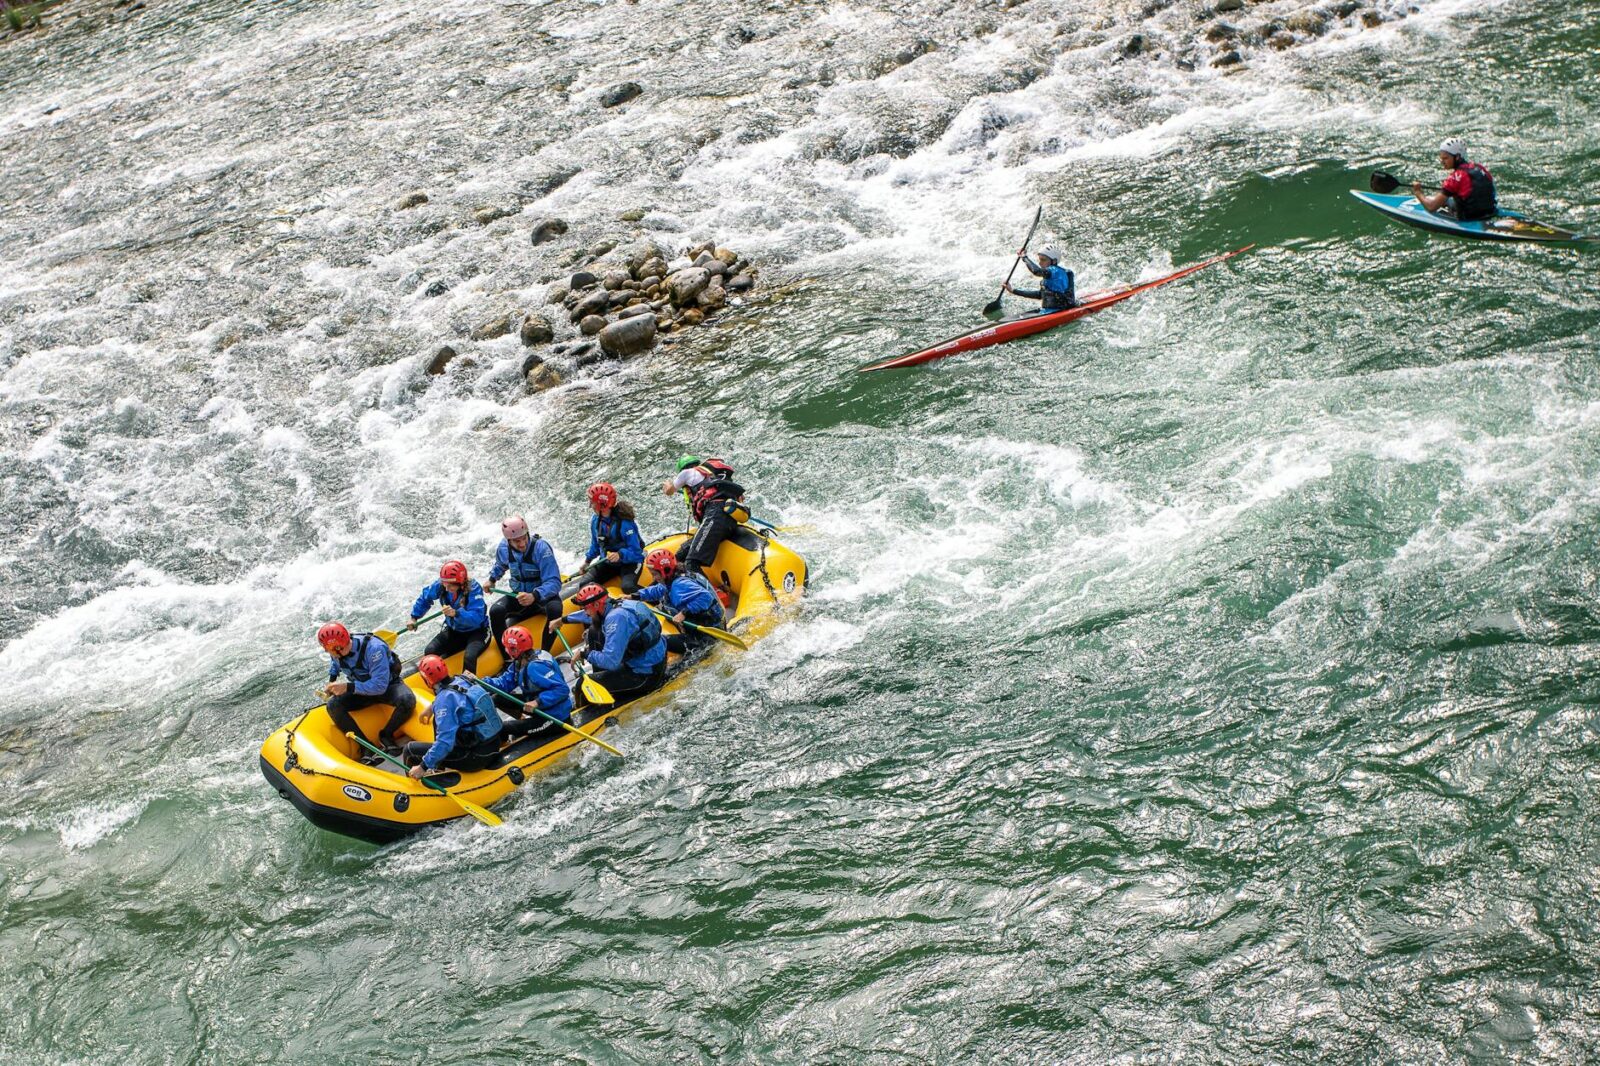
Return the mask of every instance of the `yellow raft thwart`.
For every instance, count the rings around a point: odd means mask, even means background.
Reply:
[[[308,709],[270,735],[260,749],[260,767],[269,784],[318,827],[377,843],[388,843],[428,826],[464,817],[460,805],[390,766],[366,766],[355,743],[340,733],[323,705]],[[806,562],[767,531],[746,524],[724,541],[706,575],[731,591],[727,626],[749,642],[761,636],[779,608],[798,599],[807,582]],[[489,808],[523,783],[531,773],[549,766],[571,748],[593,746],[566,730],[550,730],[514,739],[503,749],[497,764],[485,770],[432,775],[432,780],[472,803]],[[404,682],[417,694],[417,710],[399,732],[402,740],[433,741],[432,724],[422,721],[433,697],[414,672]],[[600,735],[617,725],[619,705],[579,707],[571,724],[591,735]],[[373,737],[391,714],[389,704],[377,704],[353,714],[364,732]],[[503,657],[493,642],[479,658],[478,673],[485,678],[503,669]],[[675,551],[688,536],[678,533],[647,546]],[[667,689],[675,684],[682,665],[677,656],[669,656]],[[583,637],[583,626],[571,623],[562,632],[575,646]],[[462,669],[461,654],[446,659],[453,672]],[[664,635],[679,630],[670,620],[662,620]],[[641,573],[641,583],[650,584],[648,568]],[[621,594],[614,582],[610,591]]]

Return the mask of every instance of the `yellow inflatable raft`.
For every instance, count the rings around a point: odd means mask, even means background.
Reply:
[[[308,709],[267,737],[260,751],[260,767],[269,784],[318,827],[378,843],[390,842],[425,827],[463,817],[463,808],[449,798],[398,772],[398,768],[365,766],[355,742],[338,732],[324,705]],[[749,642],[763,634],[775,618],[778,608],[799,598],[808,579],[805,561],[766,530],[745,524],[721,545],[714,565],[705,573],[731,591],[728,628]],[[516,738],[502,751],[498,765],[482,771],[435,774],[431,779],[464,799],[483,807],[492,806],[537,772],[585,741],[565,730]],[[433,732],[422,712],[431,706],[431,695],[414,671],[405,681],[417,694],[417,711],[399,731],[402,740],[433,741]],[[571,724],[593,735],[602,736],[618,723],[619,705],[578,708]],[[387,719],[392,707],[383,703],[354,713],[363,731],[372,737]],[[479,658],[478,673],[485,677],[502,670],[503,658],[493,642]],[[678,533],[647,546],[675,551],[688,536]],[[680,682],[682,662],[670,655],[667,691]],[[572,623],[562,631],[573,645],[583,638],[583,627]],[[447,659],[453,671],[461,669],[461,655]],[[678,631],[672,621],[662,621],[664,634]],[[649,570],[643,571],[642,584],[651,582]]]

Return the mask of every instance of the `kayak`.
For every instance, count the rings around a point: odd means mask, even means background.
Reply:
[[[1384,194],[1359,190],[1350,190],[1352,196],[1381,212],[1387,217],[1426,231],[1470,238],[1555,244],[1569,244],[1600,241],[1600,235],[1584,235],[1566,227],[1540,222],[1516,211],[1502,210],[1492,219],[1462,222],[1447,214],[1428,212],[1415,197],[1407,193]]]
[[[463,817],[463,809],[451,799],[404,775],[391,764],[366,766],[354,741],[340,733],[322,704],[301,713],[267,737],[260,750],[259,766],[269,784],[317,827],[375,843],[391,843],[423,828]],[[796,600],[804,589],[808,574],[805,560],[765,531],[744,525],[725,540],[706,575],[730,590],[727,625],[749,643],[766,632],[778,617],[779,608]],[[569,731],[556,728],[516,738],[501,751],[497,764],[483,770],[430,775],[434,782],[476,805],[488,808],[573,749],[594,746]],[[420,721],[433,699],[420,677],[413,671],[404,680],[417,696],[417,711],[399,731],[401,740],[433,741],[432,724]],[[618,711],[627,704],[576,707],[571,725],[601,738],[618,724]],[[380,704],[353,713],[363,732],[373,737],[388,718],[392,705]],[[500,648],[493,642],[479,657],[478,676],[490,677],[504,668]],[[681,657],[669,654],[669,690],[687,677]],[[675,551],[690,535],[682,532],[648,545]],[[561,632],[575,647],[584,637],[584,626],[569,623]],[[446,659],[453,675],[463,667],[460,653]],[[681,631],[670,619],[661,621],[664,636]],[[650,585],[650,571],[641,573],[641,585]],[[564,605],[569,612],[577,609],[569,599]],[[612,582],[612,595],[620,595],[620,587]],[[664,690],[659,689],[639,699],[647,700]]]
[[[859,368],[858,373],[910,367],[1049,331],[1142,293],[1178,280],[1232,258],[1254,248],[1253,244],[1188,266],[1156,279],[1121,288],[1086,294],[1075,307],[1046,313],[1038,312],[1006,320],[953,337],[919,351]]]

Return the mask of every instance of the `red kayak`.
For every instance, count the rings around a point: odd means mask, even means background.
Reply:
[[[1152,289],[1180,279],[1253,249],[1253,244],[1183,268],[1162,277],[1123,288],[1089,294],[1074,308],[1010,319],[951,338],[923,350],[860,368],[861,372],[910,367],[1048,331]]]

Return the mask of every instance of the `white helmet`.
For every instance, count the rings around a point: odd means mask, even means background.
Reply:
[[[1465,160],[1467,154],[1466,145],[1460,137],[1448,137],[1439,146],[1439,151]]]
[[[1063,256],[1059,247],[1054,245],[1049,245],[1040,250],[1039,255],[1044,258],[1049,258],[1054,263],[1058,264],[1062,262]]]

